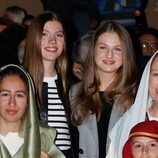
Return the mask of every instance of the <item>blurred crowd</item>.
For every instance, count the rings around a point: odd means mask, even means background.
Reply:
[[[158,133],[154,132],[158,129],[158,57],[158,29],[148,26],[144,10],[148,2],[144,0],[133,1],[121,0],[41,0],[43,7],[43,12],[35,16],[28,12],[23,8],[16,5],[7,7],[4,11],[0,18],[0,123],[0,143],[6,147],[0,154],[3,158],[16,158],[20,155],[21,158],[25,158],[25,149],[33,148],[33,153],[37,153],[40,158],[56,158],[60,157],[73,158],[138,158],[138,155],[143,158],[143,152],[145,147],[148,158],[157,158],[158,152]],[[27,119],[26,131],[31,131],[36,123],[31,121],[36,114],[35,120],[39,128],[37,132],[41,142],[38,152],[34,147],[25,144],[29,134],[21,135],[22,127],[26,124],[22,122]],[[23,114],[15,121],[11,121],[17,114],[19,104],[24,107],[24,103],[17,100],[21,97],[28,98],[29,109],[34,106],[36,110],[24,110]],[[10,147],[13,143],[6,143],[4,138],[8,138],[8,133],[13,133],[18,132],[16,148],[12,154]],[[24,83],[27,91],[17,95],[17,92]],[[27,81],[26,83],[19,74],[21,70]],[[146,142],[149,138],[154,140],[152,145]],[[7,130],[3,130],[5,121],[8,125]],[[14,85],[5,84],[13,80]],[[22,85],[16,86],[16,79]],[[153,127],[153,131],[147,130],[149,126]],[[13,85],[17,90],[12,92]],[[30,103],[30,98],[36,101]],[[22,152],[17,150],[22,146]],[[3,111],[5,105],[7,110]],[[23,138],[22,143],[18,142]],[[34,138],[36,134],[31,135]],[[32,154],[30,158],[34,158]],[[28,113],[31,119],[29,120]],[[48,146],[43,146],[48,143]],[[145,129],[141,128],[143,125]],[[49,146],[52,145],[53,149]],[[3,157],[8,154],[9,156]]]

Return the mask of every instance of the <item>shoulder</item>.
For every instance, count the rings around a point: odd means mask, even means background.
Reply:
[[[82,82],[78,82],[80,83],[77,83],[71,86],[69,93],[70,96],[72,96],[76,94],[78,92],[82,85]]]

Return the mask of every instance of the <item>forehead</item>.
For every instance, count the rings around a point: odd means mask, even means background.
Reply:
[[[151,67],[153,69],[158,69],[158,55],[156,55],[156,56],[153,60]]]
[[[139,136],[132,138],[132,142],[140,142],[144,143],[152,141],[156,141],[158,140],[148,137],[142,136]]]
[[[148,42],[152,41],[150,42],[154,41],[158,41],[158,37],[157,39],[154,35],[150,34],[146,34],[144,35],[143,35],[139,38],[141,42],[142,41],[150,41]]]
[[[98,41],[112,42],[116,43],[120,43],[121,42],[119,37],[118,34],[117,34],[114,32],[107,32],[103,33],[99,36]]]
[[[51,32],[54,30],[59,31],[63,31],[63,29],[62,25],[59,21],[53,20],[55,21],[47,21],[45,24],[43,29]]]
[[[9,85],[12,86],[13,84],[16,85],[14,84],[19,85],[26,87],[25,82],[19,77],[21,76],[15,75],[7,75],[9,76],[4,76],[0,82],[1,86],[5,84],[5,85]]]

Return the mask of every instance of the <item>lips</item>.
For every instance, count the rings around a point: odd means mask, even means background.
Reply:
[[[46,47],[45,50],[48,51],[55,52],[59,49],[56,47]]]
[[[111,60],[103,60],[103,63],[107,65],[111,65],[115,63],[115,61]]]
[[[8,109],[5,111],[9,114],[13,115],[17,113],[17,110],[13,109]]]

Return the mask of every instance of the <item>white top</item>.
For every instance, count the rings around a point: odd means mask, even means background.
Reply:
[[[24,139],[18,136],[18,133],[9,132],[6,136],[4,136],[0,135],[0,138],[1,140],[4,144],[8,150],[11,156],[13,157],[17,152],[20,148],[24,142]]]
[[[154,120],[158,121],[158,117],[154,117],[150,115],[149,111],[147,112],[149,120]]]

